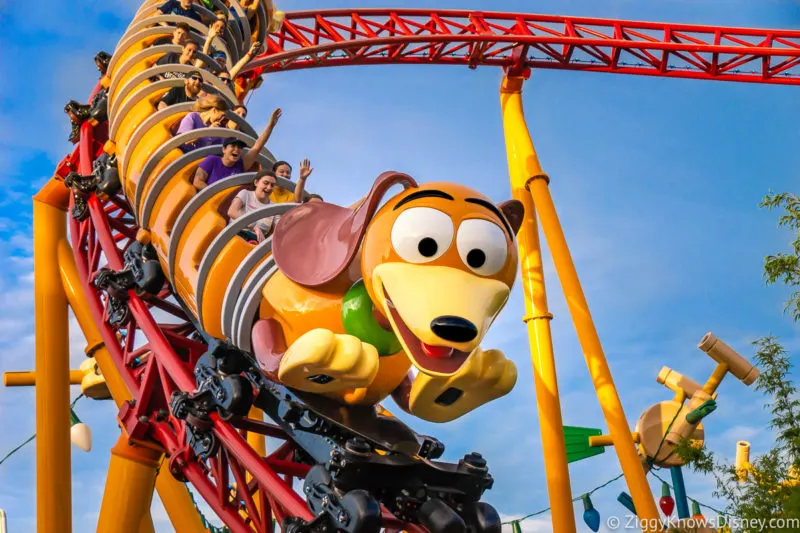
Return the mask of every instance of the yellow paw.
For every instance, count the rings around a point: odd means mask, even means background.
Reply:
[[[314,329],[304,334],[291,345],[281,359],[278,374],[280,381],[291,388],[314,393],[325,393],[367,387],[374,379],[379,369],[379,358],[376,348],[369,344],[364,343],[354,336],[333,333],[325,329]]]
[[[417,417],[434,422],[445,422],[453,420],[480,406],[504,395],[511,391],[517,379],[517,372],[515,364],[504,356],[500,350],[482,350],[479,346],[469,357],[462,367],[455,375],[447,377],[433,377],[420,372],[413,382],[409,399],[410,412]]]

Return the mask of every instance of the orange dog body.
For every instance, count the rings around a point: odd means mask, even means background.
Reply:
[[[321,328],[337,334],[347,334],[342,319],[342,305],[345,292],[357,279],[353,280],[347,274],[326,288],[329,292],[297,284],[278,271],[270,280],[264,290],[260,316],[271,317],[279,324],[286,346],[290,346],[302,336],[312,330]],[[375,404],[388,397],[403,381],[412,365],[409,360],[401,350],[393,355],[381,357],[378,373],[369,387],[331,392],[324,394],[349,404]],[[273,380],[277,377],[277,366],[271,366]],[[280,353],[272,359],[273,364],[279,364]]]
[[[254,352],[267,376],[299,390],[325,395],[349,404],[375,404],[392,393],[402,408],[421,418],[444,423],[510,391],[516,380],[516,368],[499,350],[484,350],[478,345],[508,298],[518,270],[515,237],[523,216],[522,204],[514,200],[495,206],[484,196],[467,187],[452,183],[430,183],[420,187],[405,174],[383,173],[368,194],[355,209],[320,203],[304,204],[282,217],[273,237],[273,255],[279,271],[265,284],[259,320],[253,328],[252,342]],[[400,349],[380,356],[374,345],[348,333],[341,315],[346,292],[361,279],[370,308],[383,334],[392,335]],[[406,189],[379,206],[388,188],[401,183]],[[418,370],[415,377],[408,373],[412,366]]]

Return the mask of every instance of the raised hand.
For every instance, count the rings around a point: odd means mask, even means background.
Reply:
[[[279,107],[273,111],[273,112],[270,119],[269,126],[275,128],[273,127],[277,124],[279,120],[282,115],[282,111]]]
[[[263,44],[259,41],[255,41],[251,46],[247,54],[252,57],[253,56],[257,55],[262,45]]]
[[[300,179],[305,179],[314,171],[308,158],[302,160],[300,167],[299,175]]]

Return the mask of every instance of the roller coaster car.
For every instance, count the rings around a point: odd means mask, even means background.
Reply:
[[[217,446],[205,420],[214,409],[225,419],[246,415],[253,403],[274,420],[303,451],[294,458],[311,465],[303,489],[315,519],[307,523],[294,519],[283,525],[291,533],[341,530],[350,533],[376,533],[381,528],[381,504],[400,519],[425,526],[432,533],[500,533],[500,519],[494,508],[478,500],[493,482],[482,456],[470,452],[456,464],[434,461],[444,453],[442,442],[420,435],[375,406],[391,393],[401,408],[418,417],[437,422],[450,421],[510,391],[516,380],[516,366],[497,350],[481,350],[479,343],[507,300],[516,275],[517,261],[515,237],[524,213],[520,202],[510,201],[496,206],[476,191],[454,183],[417,184],[406,174],[390,172],[380,175],[369,194],[354,209],[321,203],[298,206],[279,219],[271,245],[278,271],[264,285],[260,316],[253,327],[251,350],[245,351],[209,338],[209,349],[194,368],[199,390],[191,394],[177,392],[172,399],[172,413],[189,421],[188,443],[199,456],[212,456]],[[383,197],[394,184],[404,189],[380,207]],[[415,378],[409,371],[412,365],[419,369]]]

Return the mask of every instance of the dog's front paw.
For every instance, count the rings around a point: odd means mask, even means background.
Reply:
[[[492,349],[484,351],[479,346],[468,358],[457,373],[448,377],[433,377],[420,372],[414,380],[409,397],[409,410],[414,415],[432,422],[447,422],[457,418],[480,406],[504,395],[511,391],[516,382],[517,372],[515,364],[504,356],[501,351]]]
[[[379,357],[376,348],[351,335],[337,334],[325,329],[314,329],[304,334],[291,345],[281,359],[278,375],[281,382],[290,387],[313,393],[326,393],[367,387],[376,376],[379,366]]]

